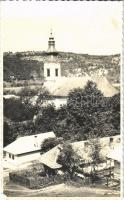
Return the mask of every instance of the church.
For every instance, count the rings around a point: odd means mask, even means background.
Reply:
[[[57,59],[57,52],[55,48],[55,41],[51,30],[50,36],[48,42],[48,47],[47,54],[48,58],[46,62],[44,62],[44,76],[45,80],[54,80],[61,77],[61,67],[59,61]]]
[[[98,88],[104,95],[106,97],[112,96],[118,92],[108,81],[104,76],[97,77],[92,77],[84,75],[80,76],[81,77],[76,76],[76,74],[72,76],[63,76],[61,62],[58,57],[59,53],[60,52],[57,52],[55,45],[55,40],[52,32],[51,30],[50,35],[48,41],[48,48],[46,54],[47,55],[45,59],[44,60],[44,65],[43,69],[44,77],[44,87],[48,89],[48,90],[52,95],[53,99],[47,100],[47,102],[45,102],[45,106],[52,103],[58,108],[63,105],[67,104],[67,100],[69,92],[76,88],[79,88],[84,89],[87,84],[87,82],[92,80],[92,81],[96,83]],[[101,84],[102,81],[102,86]]]

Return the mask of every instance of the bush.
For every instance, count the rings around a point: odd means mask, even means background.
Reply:
[[[47,138],[49,139],[45,139],[43,143],[41,145],[41,153],[44,153],[48,151],[60,143],[60,140],[57,138]]]
[[[12,98],[8,99],[4,99],[4,116],[14,121],[22,121],[29,120],[33,119],[33,117],[36,111],[36,108],[30,105],[26,105],[23,103],[22,103],[20,99],[17,99]]]

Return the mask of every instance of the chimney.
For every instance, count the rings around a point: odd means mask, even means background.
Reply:
[[[34,146],[37,147],[38,147],[37,135],[35,135],[34,138],[35,139],[34,142]]]

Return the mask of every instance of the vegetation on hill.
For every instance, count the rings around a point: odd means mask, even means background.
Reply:
[[[28,80],[36,78],[39,79],[37,78],[43,79],[43,62],[40,62],[36,60],[30,60],[22,59],[20,54],[8,54],[10,53],[3,55],[3,66],[4,74],[3,72],[4,77],[4,81],[8,81],[8,82],[16,79],[17,80]]]
[[[120,75],[120,56],[119,54],[115,55],[103,56],[99,56],[84,54],[80,54],[64,52],[58,52],[57,56],[56,54],[56,58],[61,64],[62,77],[63,76],[82,76],[87,74],[88,75],[99,73],[105,73],[107,77],[111,82],[115,83],[119,82]],[[44,52],[22,52],[18,53],[4,53],[3,59],[4,73],[4,81],[12,81],[12,79],[21,80],[39,79],[43,80],[43,64],[48,58],[47,54]]]

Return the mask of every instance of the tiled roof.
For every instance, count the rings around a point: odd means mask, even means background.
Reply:
[[[62,167],[62,165],[58,164],[57,161],[58,155],[60,154],[60,150],[63,148],[62,145],[58,144],[60,145],[58,145],[42,155],[41,156],[39,160],[42,163],[46,165],[51,168],[55,169],[59,168],[58,169]],[[77,156],[78,154],[83,161],[84,159],[86,163],[91,162],[92,160],[89,156],[89,151],[87,151],[85,147],[85,143],[89,141],[87,140],[83,141],[75,142],[71,143],[73,149],[77,154]],[[103,148],[101,150],[101,155],[105,156],[109,153],[110,149],[109,145],[110,137],[102,137],[104,138],[100,138],[100,143]],[[115,135],[117,136],[112,136],[112,137],[114,140],[114,145],[116,148],[116,144],[118,144],[117,139],[121,136],[119,135]]]
[[[121,146],[122,145],[119,145],[113,149],[108,153],[107,157],[111,159],[115,160],[119,162],[121,162],[122,157]]]
[[[92,81],[96,83],[98,89],[103,93],[105,97],[109,97],[114,95],[119,92],[118,91],[118,90],[114,88],[110,82],[104,77],[96,77],[98,78],[92,77],[87,77],[83,76],[85,77],[62,77],[59,79],[50,83],[49,82],[45,82],[44,85],[51,93],[52,95],[57,96],[68,96],[68,95],[71,89],[72,90],[76,88],[79,88],[84,89],[88,81],[88,80]]]
[[[57,145],[57,146],[53,148],[47,152],[42,155],[41,156],[39,160],[40,160],[40,162],[44,164],[53,169],[57,169],[62,167],[63,166],[57,163],[58,154],[59,156],[61,146],[59,145]]]

